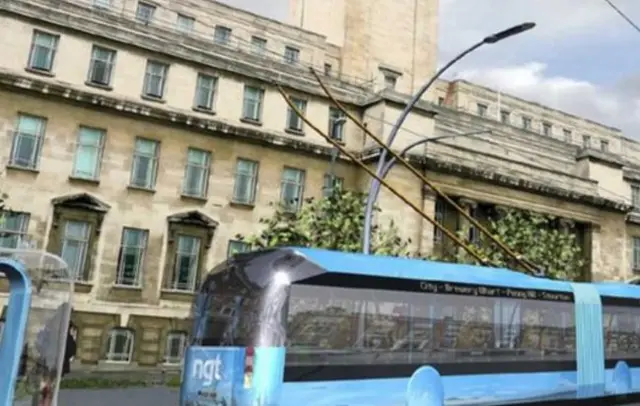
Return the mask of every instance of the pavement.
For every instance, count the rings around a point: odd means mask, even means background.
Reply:
[[[177,389],[172,389],[159,387],[157,388],[128,388],[119,390],[117,389],[72,389],[62,390],[59,395],[58,402],[58,406],[74,406],[78,405],[95,406],[142,406],[146,405],[161,406],[179,406],[179,393]]]

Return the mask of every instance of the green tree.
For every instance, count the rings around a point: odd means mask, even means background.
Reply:
[[[237,238],[245,241],[259,248],[266,248],[282,246],[296,246],[320,248],[352,252],[358,252],[362,250],[362,236],[364,227],[366,194],[335,188],[331,195],[319,199],[309,198],[304,201],[299,211],[295,213],[288,212],[283,206],[273,204],[275,211],[271,217],[259,219],[264,226],[263,230],[259,233],[247,236],[238,235]],[[408,255],[408,247],[411,242],[400,237],[398,229],[392,221],[384,226],[377,225],[372,228],[372,252],[385,255],[404,256]]]
[[[568,280],[577,280],[582,279],[583,275],[584,258],[582,249],[578,241],[575,223],[569,221],[565,221],[555,216],[510,208],[502,210],[489,222],[488,231],[502,241],[515,252],[521,255],[544,272],[545,276],[553,279]],[[484,238],[475,247],[476,251],[491,262],[494,266],[517,267],[505,252]],[[466,254],[458,253],[456,260],[468,263],[474,261]]]

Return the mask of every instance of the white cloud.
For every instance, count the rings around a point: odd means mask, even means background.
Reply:
[[[453,75],[559,109],[622,129],[628,137],[640,133],[640,78],[623,71],[619,54],[633,55],[632,46],[640,46],[640,36],[603,0],[486,0],[479,2],[464,0],[441,0],[440,58],[443,62],[488,34],[524,21],[534,21],[538,26],[533,30],[489,47],[483,47],[451,70]],[[632,18],[640,22],[640,2],[636,0],[614,0],[615,4]],[[621,74],[631,76],[627,78],[616,76]]]
[[[624,78],[615,76],[620,73],[616,61],[612,59],[609,65],[600,65],[589,76],[598,76],[598,69],[607,71],[603,76],[610,77],[598,84],[589,82],[583,73],[584,64],[591,64],[607,58],[607,50],[625,41],[631,47],[626,55],[633,55],[640,44],[640,36],[603,0],[440,0],[440,18],[439,25],[440,61],[445,62],[463,49],[492,33],[525,21],[537,22],[537,27],[533,30],[495,45],[483,47],[452,69],[450,73],[490,87],[495,87],[521,97],[623,129],[628,137],[640,133],[640,76]],[[289,0],[220,0],[228,4],[270,17],[285,20]],[[616,6],[640,23],[640,0],[613,0]]]

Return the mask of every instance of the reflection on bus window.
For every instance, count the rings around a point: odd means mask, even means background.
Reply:
[[[640,307],[615,306],[605,305],[603,308],[603,322],[605,351],[606,359],[615,360],[620,360],[633,358],[637,358],[640,350]]]
[[[288,317],[287,366],[320,364],[353,365],[373,362],[390,364],[454,362],[546,360],[575,361],[575,323],[572,302],[505,299],[490,297],[435,294],[305,285],[292,285]]]

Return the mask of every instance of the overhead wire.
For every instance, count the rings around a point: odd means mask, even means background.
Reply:
[[[302,121],[337,149],[371,176],[376,179],[392,193],[410,207],[418,214],[433,225],[437,229],[461,247],[479,263],[485,265],[491,265],[489,260],[480,255],[472,246],[466,244],[457,236],[433,218],[422,211],[415,203],[411,202],[408,198],[398,191],[385,180],[378,176],[375,172],[337,141],[328,135],[308,119],[305,115],[295,104],[280,84],[274,82],[274,84],[292,111],[301,118]]]
[[[326,95],[337,108],[351,121],[355,124],[381,147],[386,149],[395,159],[399,161],[411,172],[456,210],[480,232],[486,236],[492,242],[514,260],[528,272],[532,274],[538,274],[539,272],[534,265],[521,255],[516,253],[491,233],[481,224],[441,190],[413,167],[407,160],[388,147],[379,137],[374,134],[359,120],[355,117],[336,99],[315,70],[312,69],[311,72]]]
[[[640,32],[640,26],[633,21],[629,16],[618,7],[610,0],[604,0],[607,5],[609,6],[621,17],[633,28],[637,31]]]

